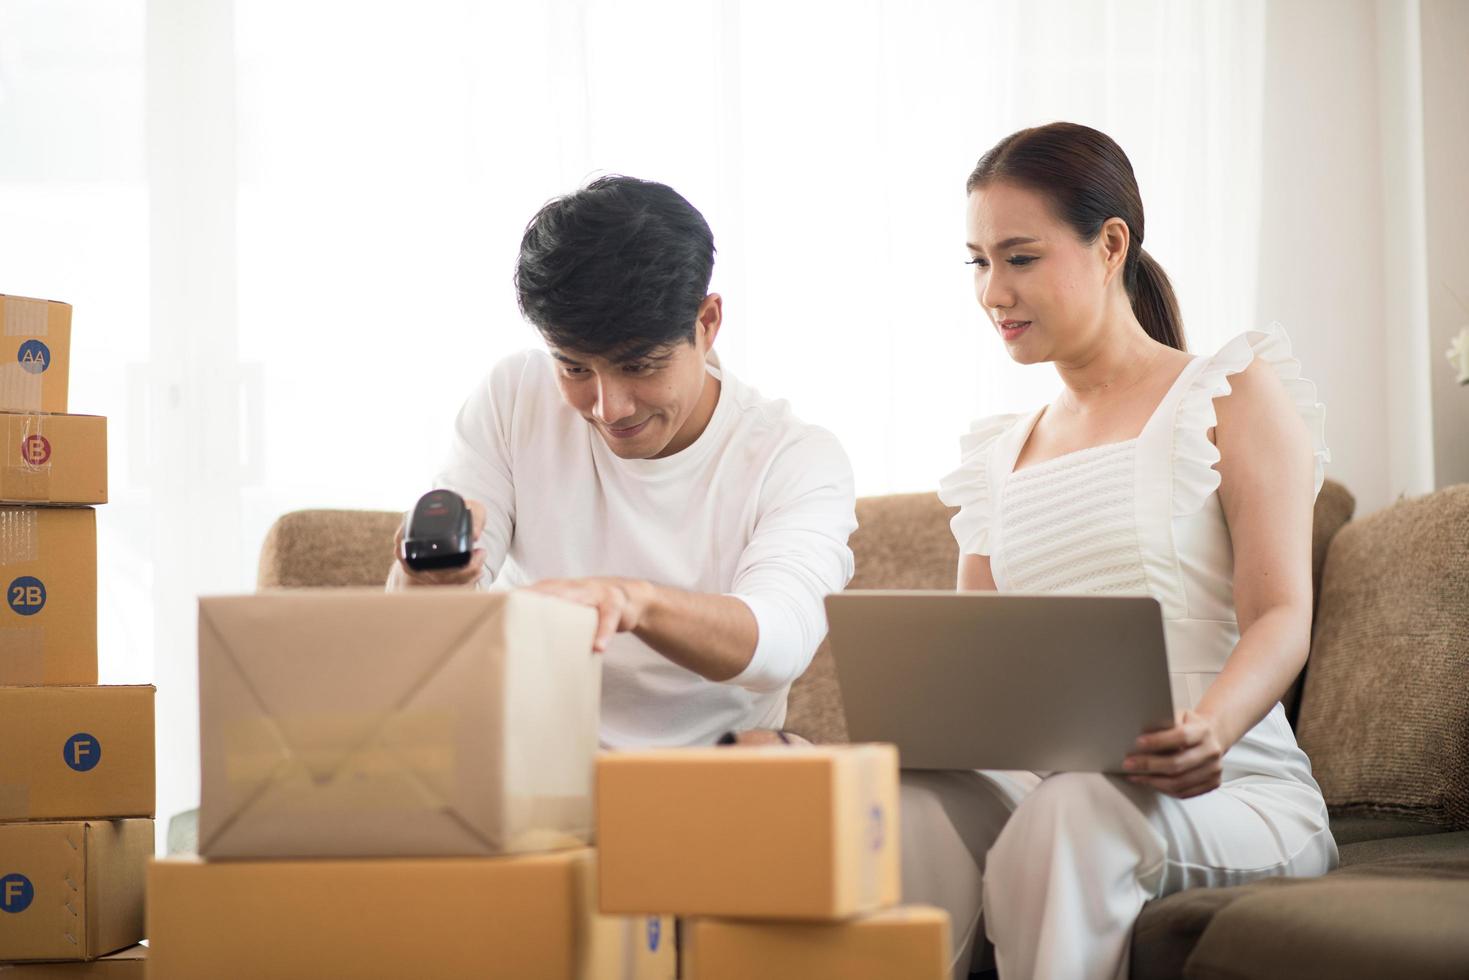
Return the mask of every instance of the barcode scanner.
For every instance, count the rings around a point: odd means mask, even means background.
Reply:
[[[462,497],[450,490],[432,490],[420,498],[410,517],[403,541],[403,561],[414,572],[463,567],[469,563],[474,544],[471,513]]]

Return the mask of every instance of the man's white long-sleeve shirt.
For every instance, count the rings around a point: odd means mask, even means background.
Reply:
[[[548,578],[611,576],[637,578],[690,591],[732,595],[750,606],[759,628],[754,658],[740,674],[727,682],[712,682],[668,660],[631,634],[616,634],[605,655],[600,739],[609,746],[710,744],[726,731],[783,724],[789,685],[803,672],[826,631],[823,597],[845,587],[854,571],[847,539],[856,526],[853,476],[848,458],[833,434],[795,418],[785,401],[769,400],[711,364],[722,385],[718,403],[706,430],[685,450],[663,459],[621,459],[558,393],[554,361],[543,351],[526,351],[501,361],[467,401],[458,416],[450,457],[435,484],[484,503],[489,515],[479,544],[487,551],[481,588],[512,588]],[[402,582],[396,570],[390,588]]]

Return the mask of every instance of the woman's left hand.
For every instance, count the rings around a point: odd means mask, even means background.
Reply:
[[[1211,718],[1191,710],[1180,712],[1173,728],[1144,734],[1137,739],[1133,753],[1123,762],[1129,781],[1181,799],[1201,795],[1221,786],[1223,746]]]

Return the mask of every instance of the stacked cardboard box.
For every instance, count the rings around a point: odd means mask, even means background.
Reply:
[[[140,953],[122,951],[143,939],[143,873],[153,846],[154,785],[153,688],[97,686],[97,575],[95,505],[107,502],[105,418],[67,414],[71,308],[67,304],[0,295],[0,581],[7,605],[0,609],[0,814],[0,964],[0,976],[136,976],[141,969]]]
[[[870,980],[941,978],[949,976],[949,923],[946,911],[922,906],[896,907],[900,890],[897,753],[891,745],[862,746],[681,749],[610,753],[597,763],[597,835],[601,861],[600,911],[607,914],[664,914],[682,917],[682,975],[689,980]]]
[[[149,975],[160,980],[199,978],[470,976],[522,980],[673,980],[672,920],[654,916],[615,918],[597,914],[591,795],[600,690],[600,659],[590,652],[596,615],[589,609],[533,593],[488,594],[436,589],[399,594],[345,590],[201,599],[199,621],[202,792],[198,855],[155,861],[149,870]]]

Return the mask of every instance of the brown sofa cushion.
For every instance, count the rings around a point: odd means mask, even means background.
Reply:
[[[1413,820],[1389,813],[1366,812],[1362,813],[1340,813],[1329,820],[1331,831],[1345,862],[1346,848],[1351,845],[1373,841],[1406,838],[1428,834],[1442,834],[1445,830],[1440,826]]]
[[[1411,976],[1414,980],[1463,979],[1469,972],[1469,880],[1418,880],[1411,878],[1334,875],[1307,881],[1280,880],[1228,904],[1217,913],[1181,973],[1188,980],[1297,980],[1317,977],[1344,980]]]
[[[1335,814],[1370,811],[1390,813],[1447,828],[1469,828],[1469,611],[1469,487],[1462,485],[1398,504],[1344,527],[1332,542],[1325,566],[1311,658],[1297,730],[1327,802]]]
[[[1321,879],[1271,878],[1233,887],[1187,889],[1147,904],[1133,929],[1130,980],[1172,980],[1180,976],[1326,977],[1336,975],[1302,968],[1311,958],[1284,958],[1278,966],[1262,967],[1255,957],[1248,958],[1249,970],[1228,973],[1227,950],[1249,945],[1264,935],[1274,950],[1285,935],[1307,943],[1290,912],[1299,905],[1308,906],[1324,887],[1345,883],[1356,901],[1371,905],[1383,896],[1374,897],[1370,882],[1441,879],[1469,893],[1469,832],[1421,834],[1418,827],[1409,830],[1416,835],[1342,846],[1342,868]],[[1222,914],[1242,901],[1263,895],[1280,895],[1276,921],[1264,927],[1252,915],[1229,919]],[[1407,969],[1380,974],[1354,973],[1343,976],[1416,975]],[[1207,932],[1211,951],[1194,956]],[[1322,941],[1330,943],[1335,936],[1327,935]]]
[[[285,514],[272,525],[262,546],[256,588],[340,587],[384,585],[392,565],[392,541],[404,515],[388,511],[338,510],[301,510]]]
[[[1344,486],[1334,481],[1325,480],[1314,505],[1312,547],[1313,594],[1319,598],[1323,571],[1329,546],[1336,533],[1352,518],[1355,508],[1355,498]]]

